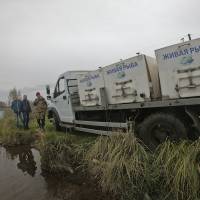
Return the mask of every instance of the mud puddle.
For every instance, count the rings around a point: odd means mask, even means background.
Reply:
[[[0,199],[3,200],[95,200],[106,200],[111,199],[107,195],[103,195],[92,182],[88,182],[88,181],[81,177],[72,177],[50,176],[43,173],[41,169],[40,156],[39,152],[36,150],[26,146],[20,147],[13,147],[5,148],[0,145]]]

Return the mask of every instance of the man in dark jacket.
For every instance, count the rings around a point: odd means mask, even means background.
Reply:
[[[23,96],[22,107],[23,121],[24,129],[29,129],[29,115],[31,111],[31,108],[29,100],[27,99],[27,95],[25,95]]]
[[[22,100],[21,102],[20,97],[14,97],[12,103],[11,108],[16,115],[16,125],[19,129],[20,123],[20,121],[23,122],[22,115]]]

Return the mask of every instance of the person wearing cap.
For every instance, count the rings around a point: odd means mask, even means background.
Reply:
[[[22,102],[20,98],[21,98],[20,96],[17,96],[13,97],[13,102],[12,100],[11,108],[16,115],[16,127],[19,128],[20,126],[20,121],[23,122],[22,115]]]
[[[40,129],[44,130],[45,124],[45,116],[47,108],[47,103],[45,99],[40,95],[40,92],[38,92],[37,91],[36,96],[37,97],[34,102],[35,109],[35,113],[38,125]]]
[[[31,108],[29,100],[27,99],[27,95],[24,95],[23,98],[22,105],[22,109],[23,121],[24,129],[29,129],[29,115],[31,111]]]

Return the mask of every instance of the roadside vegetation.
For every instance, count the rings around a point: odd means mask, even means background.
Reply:
[[[193,141],[182,141],[178,143],[167,141],[161,145],[152,153],[140,140],[135,137],[133,133],[115,133],[109,137],[101,136],[98,137],[93,135],[82,133],[66,133],[56,132],[52,126],[51,123],[47,122],[45,134],[37,131],[36,125],[33,119],[30,125],[30,130],[26,131],[15,128],[15,120],[10,110],[6,111],[4,119],[0,120],[0,140],[2,145],[15,145],[30,144],[39,150],[41,154],[42,169],[49,173],[58,173],[63,175],[68,174],[76,174],[90,177],[95,180],[103,191],[113,195],[113,199],[126,200],[154,199],[177,200],[196,200],[200,199],[200,140]]]
[[[188,200],[196,200],[200,199],[200,139],[194,142],[188,141],[182,141],[178,143],[167,141],[158,147],[155,152],[151,152],[148,148],[143,145],[142,142],[135,138],[134,133],[118,134],[117,133],[109,137],[101,137],[97,139],[95,143],[88,152],[86,157],[89,172],[95,175],[99,184],[104,191],[108,191],[122,199],[145,199]]]
[[[74,134],[75,135],[69,134],[65,134],[57,132],[49,132],[44,134],[44,135],[40,141],[37,146],[40,151],[41,155],[41,157],[42,169],[49,172],[58,173],[69,173],[73,174],[77,172],[84,171],[85,166],[84,161],[85,156],[88,149],[90,145],[94,142],[95,138],[90,136],[85,141],[83,136],[78,135]],[[82,143],[79,142],[82,141]]]
[[[34,124],[31,124],[31,129],[27,131],[25,131],[22,129],[17,129],[15,125],[16,122],[15,121],[14,115],[13,115],[11,110],[9,109],[4,109],[5,113],[4,118],[0,120],[0,144],[4,145],[5,146],[9,146],[22,145],[31,144],[34,142],[35,136],[34,134],[35,132]]]
[[[102,189],[105,191],[111,192],[114,196],[120,196],[124,199],[136,199],[134,198],[143,199],[145,191],[147,187],[148,167],[149,153],[145,149],[142,143],[136,139],[132,133],[128,133],[124,134],[120,133],[116,133],[109,137],[101,137],[96,140],[95,144],[91,147],[86,156],[86,159],[88,163],[88,168],[89,172],[95,175]]]
[[[152,176],[156,184],[157,190],[161,191],[162,197],[167,199],[188,200],[196,200],[200,198],[200,140],[193,142],[187,141],[183,141],[177,144],[167,141],[158,147],[154,155],[154,159],[152,165],[152,169],[157,169],[152,172]]]

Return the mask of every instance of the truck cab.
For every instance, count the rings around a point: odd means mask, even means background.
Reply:
[[[75,115],[73,109],[73,105],[76,104],[78,105],[80,103],[79,98],[77,76],[82,75],[88,72],[89,71],[69,71],[60,75],[56,83],[53,93],[50,96],[50,91],[48,88],[47,91],[48,96],[47,97],[49,101],[50,99],[50,103],[48,107],[48,117],[54,119],[54,122],[58,130],[60,122],[61,123],[68,124],[68,125],[73,124],[74,118],[75,120]]]

